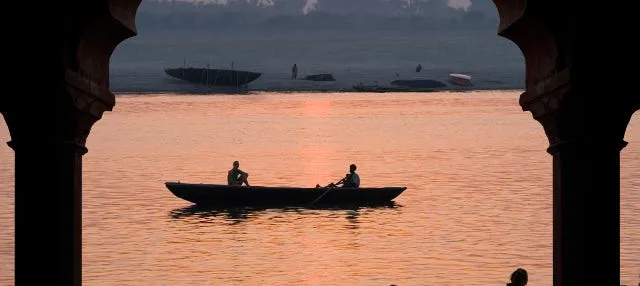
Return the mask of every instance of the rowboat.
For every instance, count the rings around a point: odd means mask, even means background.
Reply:
[[[165,185],[172,194],[179,198],[201,206],[222,206],[226,207],[233,206],[298,206],[321,205],[379,205],[389,203],[404,191],[407,187],[381,187],[347,188],[338,187],[330,188],[323,187],[315,188],[293,187],[239,186],[233,186],[214,184],[171,182],[166,182]]]

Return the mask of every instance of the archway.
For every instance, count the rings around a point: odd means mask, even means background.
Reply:
[[[577,273],[598,273],[609,284],[618,284],[619,274],[619,231],[619,164],[619,150],[623,147],[622,134],[632,113],[640,107],[637,98],[620,98],[597,104],[584,99],[594,99],[588,91],[594,79],[584,74],[585,66],[580,64],[590,60],[583,55],[572,57],[571,42],[554,42],[558,39],[572,39],[564,24],[588,20],[562,17],[561,13],[570,11],[569,6],[559,9],[548,3],[528,5],[524,2],[496,1],[503,13],[504,29],[500,32],[518,41],[528,59],[527,93],[523,95],[523,105],[543,124],[553,147],[550,151],[558,159],[554,169],[558,177],[555,191],[559,195],[573,195],[580,190],[598,191],[606,188],[605,197],[597,198],[584,193],[577,197],[564,197],[563,201],[577,204],[567,205],[558,201],[559,220],[554,222],[562,236],[558,237],[557,246],[556,284],[592,281],[593,276],[583,277]],[[83,145],[91,125],[113,105],[104,86],[109,52],[123,38],[132,35],[131,23],[138,3],[119,1],[106,1],[104,6],[86,4],[82,13],[72,15],[100,15],[106,26],[96,26],[84,17],[74,24],[96,34],[88,35],[78,30],[47,26],[49,32],[65,31],[62,37],[72,42],[63,44],[59,54],[47,54],[58,64],[46,71],[56,75],[34,91],[43,95],[36,97],[9,103],[3,98],[1,109],[12,132],[12,140],[16,153],[16,193],[27,198],[34,195],[34,190],[45,196],[44,201],[56,201],[60,204],[54,207],[41,202],[38,207],[61,216],[57,217],[25,212],[20,214],[15,225],[47,233],[39,228],[43,218],[50,218],[53,232],[62,234],[58,241],[45,241],[50,247],[17,231],[16,251],[20,253],[17,259],[16,280],[25,281],[40,278],[33,274],[33,265],[53,281],[71,285],[79,285],[80,246],[78,197],[81,189],[81,156],[85,149]],[[602,116],[604,123],[612,127],[596,139],[574,131],[585,131],[586,125],[596,122],[577,108],[576,104]],[[593,229],[568,229],[567,225],[580,225],[596,217],[586,212],[601,204],[605,223]],[[598,263],[589,253],[596,241],[591,235],[600,230],[607,236],[600,250],[607,258]],[[602,167],[592,163],[585,166],[579,161],[595,151],[598,158],[610,162],[609,166]],[[29,110],[16,107],[31,106],[29,99],[48,106]],[[61,127],[49,129],[38,124],[26,123],[36,118],[45,126]],[[103,43],[102,33],[115,37]],[[604,94],[603,88],[594,90],[596,94]],[[534,41],[527,40],[532,35],[540,36]],[[566,247],[577,241],[576,248]],[[585,175],[604,175],[584,178]],[[64,96],[63,100],[51,94]],[[575,119],[588,119],[585,123]],[[535,23],[532,18],[544,23]],[[579,216],[572,215],[576,210]]]

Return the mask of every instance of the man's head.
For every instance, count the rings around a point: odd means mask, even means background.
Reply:
[[[233,164],[233,168],[238,168],[239,166],[239,161],[234,161]]]
[[[356,171],[357,167],[355,164],[351,164],[350,167],[350,172],[352,173]]]
[[[512,273],[511,277],[511,281],[514,286],[522,286],[527,285],[528,281],[528,274],[526,270],[522,268],[518,268]]]

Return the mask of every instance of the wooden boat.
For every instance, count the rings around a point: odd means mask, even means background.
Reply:
[[[240,87],[244,86],[260,77],[261,73],[246,71],[223,69],[219,69],[197,68],[190,67],[186,68],[171,68],[165,69],[165,73],[170,76],[191,83],[212,86],[231,86]]]
[[[377,205],[386,204],[390,202],[404,191],[407,187],[378,187],[356,188],[321,188],[285,187],[245,186],[233,186],[213,184],[166,182],[166,187],[177,197],[201,206],[300,206],[323,205]]]

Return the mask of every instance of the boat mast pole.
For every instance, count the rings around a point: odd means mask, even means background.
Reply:
[[[182,79],[186,78],[185,77],[186,60],[186,57],[183,57],[183,64],[182,75]]]

